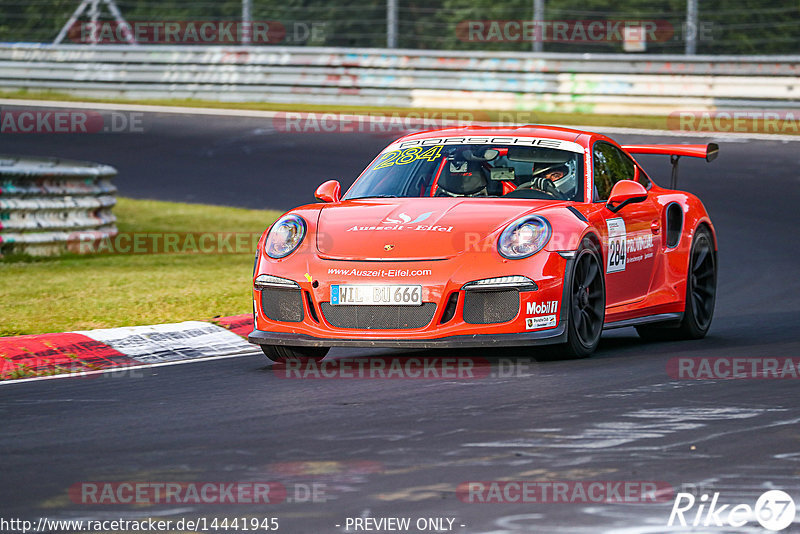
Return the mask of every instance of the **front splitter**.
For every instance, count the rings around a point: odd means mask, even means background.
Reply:
[[[437,348],[503,347],[512,347],[566,343],[567,337],[565,326],[566,322],[562,322],[557,328],[533,332],[506,334],[481,334],[452,336],[430,339],[347,338],[319,338],[302,334],[269,332],[265,331],[255,330],[249,334],[248,341],[254,344],[265,345],[320,347],[398,348],[432,349]]]

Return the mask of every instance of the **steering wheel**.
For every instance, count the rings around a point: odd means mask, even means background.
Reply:
[[[551,181],[543,177],[537,177],[516,187],[517,190],[524,189],[535,189],[549,195],[558,200],[564,200],[564,197]]]

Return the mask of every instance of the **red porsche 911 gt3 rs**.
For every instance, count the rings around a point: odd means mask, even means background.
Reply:
[[[596,349],[603,329],[634,326],[644,338],[703,338],[711,324],[715,302],[717,267],[715,230],[699,198],[675,188],[677,161],[683,155],[711,160],[717,155],[717,145],[654,145],[622,146],[600,134],[555,127],[525,126],[508,128],[474,127],[435,130],[411,134],[396,140],[377,156],[343,197],[337,181],[324,182],[316,191],[317,203],[301,206],[283,215],[266,231],[259,242],[253,278],[254,331],[248,336],[271,360],[322,358],[332,346],[420,348],[559,344],[565,357],[586,357]],[[669,154],[673,162],[672,190],[655,185],[631,154]]]

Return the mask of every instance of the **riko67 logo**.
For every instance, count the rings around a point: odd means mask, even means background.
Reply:
[[[704,494],[697,498],[689,493],[677,493],[667,526],[716,527],[741,527],[751,522],[756,521],[764,528],[771,531],[781,531],[793,523],[796,513],[796,508],[792,497],[782,490],[771,490],[762,494],[757,500],[754,506],[745,503],[735,504],[719,504],[720,493],[716,491],[710,499],[708,494]]]

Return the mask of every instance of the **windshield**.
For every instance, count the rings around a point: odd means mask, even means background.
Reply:
[[[443,145],[415,146],[403,149],[390,147],[379,155],[346,194],[345,199],[376,197],[496,197],[583,201],[583,153],[538,146],[505,146],[497,144],[467,144]]]

